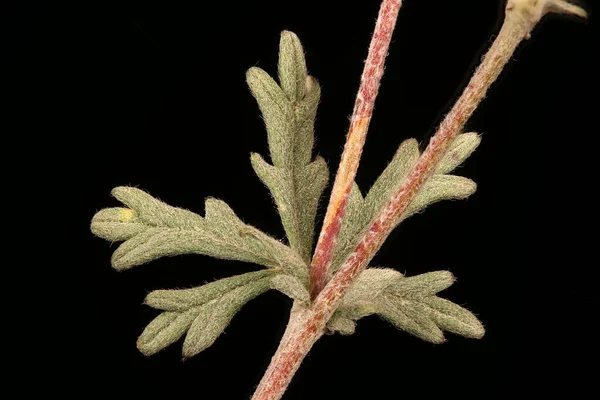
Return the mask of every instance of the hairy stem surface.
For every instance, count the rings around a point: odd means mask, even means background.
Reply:
[[[401,0],[383,0],[379,13],[362,76],[359,90],[356,99],[345,146],[332,190],[323,225],[312,261],[311,272],[311,295],[314,299],[324,286],[327,275],[327,271],[331,262],[335,243],[340,231],[350,192],[353,184],[372,115],[374,105],[384,68],[385,61],[401,4]]]
[[[586,16],[584,11],[560,0],[509,0],[506,9],[506,15],[501,30],[457,102],[446,116],[414,168],[401,187],[364,232],[363,239],[345,261],[340,269],[318,294],[311,308],[295,308],[291,314],[287,330],[269,367],[254,395],[253,400],[277,400],[281,398],[297,369],[316,341],[323,335],[327,323],[340,304],[343,297],[359,275],[367,266],[384,241],[399,222],[411,201],[432,173],[453,140],[462,130],[466,122],[486,95],[488,89],[498,76],[521,41],[529,36],[531,31],[544,14],[551,11]],[[343,215],[347,193],[337,192],[337,197],[332,196],[328,209],[329,225],[324,225],[319,242],[323,242],[320,254],[315,253],[312,266],[328,267],[327,255],[332,249]],[[359,153],[352,153],[353,162],[345,161],[356,167],[366,132],[350,130],[344,152],[350,154],[355,135],[361,139]],[[343,187],[348,171],[341,172],[341,165],[335,180],[339,187]],[[351,175],[354,180],[355,168]]]
[[[418,162],[403,184],[390,201],[374,219],[364,233],[363,238],[338,271],[315,300],[314,306],[315,310],[328,310],[328,319],[337,308],[340,301],[354,281],[367,266],[393,229],[397,226],[410,203],[432,173],[454,139],[462,130],[467,121],[484,98],[491,84],[495,81],[521,41],[530,37],[530,33],[546,12],[572,13],[585,17],[585,12],[579,8],[573,7],[561,0],[508,0],[505,17],[501,30],[458,100],[443,120]]]

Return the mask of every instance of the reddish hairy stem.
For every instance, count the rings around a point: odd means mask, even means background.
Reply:
[[[314,344],[325,332],[326,324],[340,304],[341,300],[354,281],[367,265],[392,230],[397,224],[412,199],[432,172],[453,139],[463,128],[465,123],[484,97],[489,87],[499,74],[521,40],[527,36],[532,26],[525,24],[518,18],[506,18],[502,29],[456,104],[447,115],[411,173],[403,185],[381,212],[371,223],[362,240],[346,260],[340,269],[319,293],[310,309],[296,304],[290,316],[290,321],[283,338],[267,370],[252,399],[257,400],[277,400],[281,398],[296,371]]]
[[[455,137],[461,132],[466,122],[483,99],[490,86],[496,79],[520,42],[529,35],[534,26],[545,13],[550,11],[568,13],[585,16],[585,11],[561,0],[509,0],[506,9],[506,16],[501,30],[459,99],[443,121],[416,165],[401,187],[373,221],[365,232],[362,240],[347,258],[342,266],[318,295],[310,308],[298,304],[294,305],[286,332],[274,357],[266,373],[253,396],[253,400],[279,400],[282,396],[299,366],[314,344],[325,332],[327,322],[338,307],[342,298],[355,280],[366,267],[393,229],[398,224],[411,201],[422,186],[429,177]],[[345,208],[345,197],[341,196],[337,208],[341,207],[340,222]],[[354,133],[351,128],[346,146],[353,141],[351,137]],[[329,239],[332,247],[338,231],[332,230],[336,234]],[[359,151],[355,158],[355,166],[358,166]],[[345,176],[338,171],[337,181]],[[362,133],[362,141],[364,142],[365,129]]]
[[[357,95],[344,150],[341,159],[332,190],[323,225],[312,261],[311,270],[311,293],[313,300],[324,286],[332,256],[336,240],[339,234],[349,195],[353,184],[372,115],[375,100],[377,95],[384,69],[385,60],[401,4],[401,0],[383,0],[379,12],[377,21],[370,45],[368,55],[362,75],[361,82]]]
[[[412,200],[429,177],[455,137],[461,132],[465,124],[485,96],[486,92],[498,76],[520,42],[528,35],[534,24],[518,15],[507,13],[504,23],[498,35],[457,102],[446,116],[412,171],[390,201],[374,219],[366,230],[362,239],[355,249],[347,258],[339,270],[315,300],[314,308],[332,310],[329,318],[338,306],[341,299],[354,281],[367,266],[375,254],[398,223]]]
[[[322,318],[318,318],[313,311],[302,305],[295,303],[290,314],[290,318],[285,332],[277,350],[272,359],[270,364],[254,394],[251,400],[278,400],[282,397],[295,373],[306,356],[316,341],[323,335],[326,322]]]

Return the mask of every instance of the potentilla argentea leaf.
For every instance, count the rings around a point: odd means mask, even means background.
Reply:
[[[199,308],[193,308],[184,312],[163,312],[152,321],[145,329],[137,340],[137,347],[144,355],[149,356],[154,354],[175,342],[186,332],[200,311]]]
[[[424,305],[431,319],[442,329],[446,331],[466,337],[471,338],[479,339],[485,334],[485,330],[483,326],[476,316],[466,309],[445,299],[436,296],[433,296],[422,299],[422,304]]]
[[[311,162],[314,140],[314,121],[320,98],[320,88],[315,79],[307,75],[303,49],[296,35],[290,32],[282,32],[280,46],[279,75],[281,87],[264,71],[258,68],[251,68],[247,74],[247,82],[262,111],[268,135],[269,148],[273,165],[269,164],[257,154],[252,154],[251,159],[252,165],[259,178],[270,189],[291,247],[298,252],[305,262],[310,262],[312,250],[316,212],[319,200],[327,183],[329,173],[325,161],[319,157]]]
[[[175,290],[156,290],[148,294],[144,302],[151,307],[162,310],[171,311],[184,311],[196,306],[202,305],[212,300],[237,288],[262,279],[269,278],[278,274],[275,270],[263,270],[239,275],[228,278],[221,279],[195,288]]]
[[[300,301],[302,303],[308,304],[310,300],[310,296],[308,290],[299,280],[292,276],[283,274],[272,277],[271,280],[271,287],[274,289],[279,291],[294,300]]]
[[[271,287],[268,279],[261,279],[236,288],[229,292],[201,306],[199,312],[190,327],[185,339],[182,352],[184,358],[189,358],[199,353],[212,345],[218,337],[227,327],[234,316],[244,304],[266,291]]]
[[[481,137],[476,133],[470,132],[468,133],[459,134],[454,140],[440,162],[438,164],[435,170],[435,174],[446,174],[452,171],[466,160],[475,150],[479,145],[481,141]]]
[[[158,258],[186,254],[202,254],[218,258],[250,262],[279,270],[295,276],[303,282],[307,282],[308,275],[306,262],[301,259],[295,251],[251,226],[243,223],[225,202],[212,198],[206,199],[206,219],[190,211],[167,205],[138,189],[121,187],[112,190],[116,197],[134,209],[109,209],[98,212],[92,221],[92,232],[109,239],[127,239],[117,248],[112,257],[112,264],[115,269],[122,270],[151,261]]]
[[[182,290],[161,290],[150,293],[146,299],[146,304],[167,310],[154,319],[146,328],[138,339],[138,347],[143,354],[152,355],[178,340],[187,331],[183,349],[184,357],[190,357],[210,346],[223,331],[240,308],[246,303],[261,294],[270,289],[270,278],[276,272],[270,271],[258,271],[210,283],[198,288]]]
[[[398,328],[422,339],[434,343],[442,343],[444,339],[442,330],[472,338],[480,338],[484,333],[483,327],[474,315],[467,310],[453,303],[434,295],[448,287],[456,280],[449,271],[437,271],[410,277],[405,277],[393,269],[369,268],[364,270],[343,298],[340,306],[336,311],[331,319],[346,319],[356,321],[369,315],[376,314],[392,323]],[[336,323],[327,328],[332,332],[340,333]]]
[[[386,291],[405,298],[414,299],[419,299],[433,295],[451,286],[455,281],[453,274],[448,271],[435,271],[411,277],[407,277],[395,281],[386,288]]]

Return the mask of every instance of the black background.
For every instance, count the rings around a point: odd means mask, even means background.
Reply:
[[[45,73],[40,78],[69,97],[64,128],[74,136],[54,138],[64,151],[54,161],[66,165],[77,207],[76,233],[79,253],[68,278],[78,289],[82,312],[68,318],[72,324],[62,351],[88,382],[85,387],[119,389],[123,379],[141,378],[135,389],[163,387],[203,399],[242,399],[250,396],[275,349],[287,319],[290,300],[273,290],[249,303],[210,349],[182,363],[180,342],[149,358],[136,351],[136,337],[158,312],[141,304],[148,291],[162,288],[182,288],[257,269],[254,265],[195,256],[164,259],[120,273],[110,268],[110,256],[116,247],[90,234],[89,221],[97,210],[119,204],[108,195],[114,186],[135,185],[170,204],[203,213],[203,198],[213,196],[225,200],[243,220],[278,238],[285,237],[267,190],[255,177],[249,162],[250,151],[267,156],[266,134],[256,104],[245,84],[245,69],[256,65],[275,75],[280,30],[296,31],[305,46],[309,71],[321,83],[323,93],[316,124],[316,152],[326,159],[333,175],[339,161],[358,84],[380,1],[285,2],[270,0],[237,2],[139,3],[107,11],[65,9],[64,24],[50,24],[48,35],[38,41],[43,54],[53,55]],[[595,281],[596,211],[593,141],[599,130],[591,121],[597,115],[594,15],[588,21],[547,16],[517,53],[465,129],[483,133],[482,145],[456,173],[476,180],[479,190],[466,201],[440,203],[406,221],[392,234],[371,265],[391,267],[409,275],[442,269],[451,270],[459,280],[443,295],[477,314],[488,330],[483,340],[468,340],[450,334],[444,345],[431,345],[411,337],[373,316],[362,320],[352,337],[326,336],[315,345],[290,386],[286,399],[407,398],[409,393],[427,398],[437,391],[490,396],[523,383],[526,390],[544,391],[563,384],[576,391],[588,384],[585,363],[597,361],[598,348],[594,323],[600,301]],[[401,10],[357,179],[364,193],[383,169],[402,140],[415,136],[423,146],[458,95],[500,26],[502,9],[497,1],[406,1]],[[329,194],[327,190],[319,214],[319,228]]]

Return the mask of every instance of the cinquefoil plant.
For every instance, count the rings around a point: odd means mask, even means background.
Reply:
[[[111,194],[126,206],[103,209],[92,218],[91,229],[94,234],[110,241],[124,241],[112,255],[112,267],[123,270],[166,256],[197,254],[263,265],[266,269],[219,280],[196,288],[181,290],[159,290],[149,293],[144,303],[161,311],[140,335],[137,345],[142,354],[152,355],[184,336],[183,357],[192,357],[212,345],[244,304],[270,289],[278,290],[294,300],[288,326],[277,351],[253,398],[259,400],[281,398],[294,374],[314,343],[325,333],[353,334],[358,320],[374,313],[402,330],[431,343],[444,343],[444,331],[470,338],[482,338],[484,327],[471,312],[437,295],[455,282],[453,275],[445,270],[409,277],[389,268],[369,267],[370,261],[394,228],[403,220],[440,200],[466,198],[475,192],[476,184],[470,179],[450,174],[479,146],[480,138],[476,133],[462,133],[463,127],[520,42],[529,36],[536,23],[549,11],[586,16],[583,10],[562,0],[508,0],[504,25],[459,99],[446,116],[424,152],[420,153],[415,138],[402,142],[390,163],[364,197],[354,181],[383,71],[384,62],[401,4],[401,0],[383,0],[362,78],[347,138],[320,235],[313,253],[315,219],[318,203],[329,178],[328,166],[321,157],[313,157],[314,121],[320,97],[320,88],[315,78],[308,75],[302,46],[296,34],[282,32],[279,51],[278,82],[260,68],[251,68],[247,73],[247,81],[262,113],[267,130],[270,162],[257,153],[251,156],[251,166],[272,195],[287,236],[285,244],[242,222],[225,202],[212,198],[206,199],[204,216],[166,204],[135,187],[116,187]]]

